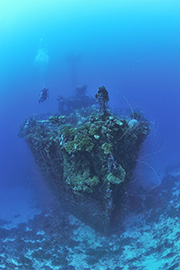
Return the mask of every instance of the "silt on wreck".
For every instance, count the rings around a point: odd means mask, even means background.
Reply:
[[[85,223],[104,234],[108,234],[113,227],[114,221],[119,218],[124,209],[127,184],[131,179],[140,147],[148,135],[150,130],[148,121],[144,119],[140,113],[132,112],[130,119],[121,119],[117,116],[111,113],[108,107],[109,96],[106,88],[103,86],[98,88],[96,97],[99,108],[95,105],[88,106],[73,110],[70,114],[65,116],[57,114],[53,116],[49,116],[45,119],[39,116],[29,118],[24,121],[20,128],[19,136],[24,137],[45,180],[51,188],[62,205],[72,214]]]

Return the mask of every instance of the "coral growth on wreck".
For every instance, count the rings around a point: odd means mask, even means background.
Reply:
[[[103,85],[98,90],[96,97],[99,103],[99,109],[94,105],[87,108],[82,108],[74,111],[68,116],[59,115],[49,116],[45,118],[39,117],[34,117],[30,118],[23,123],[20,129],[19,135],[25,138],[44,176],[59,198],[64,200],[71,210],[76,209],[77,216],[84,219],[85,212],[88,212],[89,224],[94,219],[93,216],[96,215],[98,226],[105,228],[109,221],[110,216],[113,210],[120,205],[124,195],[124,184],[130,180],[135,166],[139,148],[149,132],[149,123],[140,115],[136,114],[134,118],[121,119],[117,116],[112,114],[108,108],[109,95],[107,91]],[[93,209],[87,205],[94,203]]]
[[[64,180],[74,193],[87,192],[92,192],[96,187],[99,188],[103,183],[115,185],[120,184],[131,175],[135,162],[134,156],[139,148],[139,142],[144,140],[149,131],[149,127],[147,121],[143,121],[139,120],[132,130],[132,124],[128,124],[128,120],[120,119],[116,116],[107,114],[105,118],[94,108],[84,124],[74,125],[68,121],[68,118],[63,116],[51,116],[45,120],[39,120],[35,117],[26,121],[21,127],[20,136],[25,137],[27,141],[34,153],[38,151],[40,157],[36,157],[43,166],[45,171],[48,170],[49,163],[54,165],[52,167],[56,168],[56,163],[60,164],[62,176]],[[70,115],[69,119],[73,118]],[[58,171],[53,172],[58,174]]]

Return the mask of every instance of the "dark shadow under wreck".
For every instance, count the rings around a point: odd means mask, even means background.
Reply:
[[[149,124],[139,113],[132,113],[130,120],[122,119],[110,113],[107,107],[109,99],[107,90],[103,86],[98,89],[96,96],[100,108],[100,112],[95,105],[73,111],[69,116],[55,115],[43,120],[38,117],[30,118],[24,122],[20,129],[19,135],[25,138],[40,169],[46,181],[66,209],[88,225],[105,234],[110,232],[114,222],[124,211],[126,192],[126,185],[130,180],[133,172],[140,147],[143,142],[149,133]]]

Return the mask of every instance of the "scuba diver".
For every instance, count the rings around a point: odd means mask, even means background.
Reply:
[[[44,102],[48,97],[48,89],[47,88],[43,88],[40,93],[39,98],[39,103],[42,102]]]

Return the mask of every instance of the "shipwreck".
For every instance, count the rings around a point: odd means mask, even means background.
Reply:
[[[97,104],[87,106],[83,107],[83,103],[79,102],[80,106],[65,116],[58,114],[44,118],[40,116],[34,116],[24,121],[20,128],[19,136],[24,137],[45,180],[51,188],[62,205],[72,214],[85,223],[104,234],[106,234],[110,232],[115,220],[117,220],[123,210],[126,194],[126,189],[127,183],[131,180],[140,148],[149,133],[150,130],[148,121],[143,117],[141,113],[134,112],[129,116],[122,118],[112,113],[108,107],[109,96],[107,89],[103,86],[98,88],[96,96]]]

